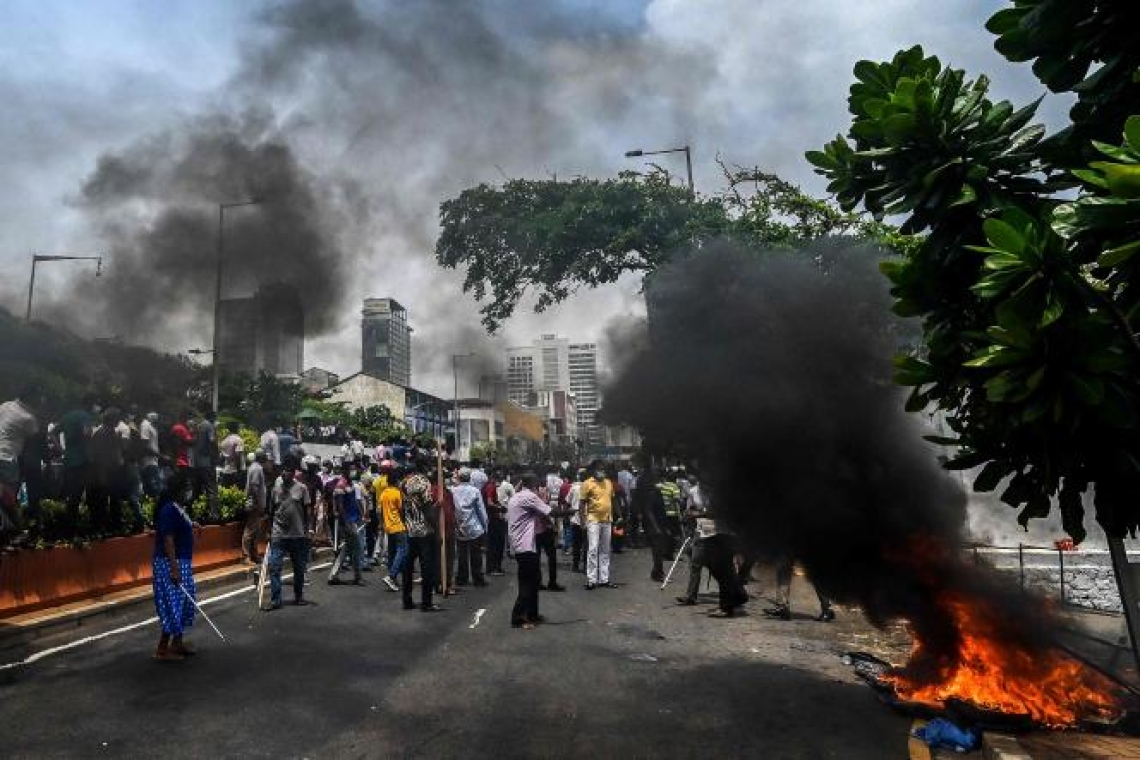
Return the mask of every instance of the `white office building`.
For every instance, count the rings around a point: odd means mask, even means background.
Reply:
[[[507,395],[510,400],[522,406],[535,406],[538,402],[536,394],[540,392],[566,391],[573,396],[573,403],[576,410],[578,435],[588,443],[602,444],[601,430],[595,424],[595,416],[601,402],[598,383],[598,356],[596,343],[572,343],[567,339],[552,335],[543,335],[529,346],[508,348],[507,353]]]

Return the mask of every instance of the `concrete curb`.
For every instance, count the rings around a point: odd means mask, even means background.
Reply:
[[[0,653],[27,647],[39,641],[67,632],[137,614],[142,608],[153,608],[152,588],[148,585],[106,596],[14,617],[0,622]],[[251,583],[256,567],[237,564],[196,575],[195,580],[199,593]],[[332,555],[329,547],[320,547],[314,551],[314,559],[326,558]]]

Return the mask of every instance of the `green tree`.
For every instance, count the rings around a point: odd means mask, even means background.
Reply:
[[[972,80],[915,47],[886,62],[859,61],[849,99],[851,130],[806,157],[829,182],[843,210],[865,209],[879,218],[902,215],[902,232],[924,235],[902,258],[884,264],[899,315],[922,317],[923,341],[915,351],[896,360],[896,381],[913,387],[908,408],[942,410],[954,435],[939,441],[959,448],[949,468],[982,467],[974,483],[979,492],[1002,488],[1001,500],[1020,509],[1019,523],[1046,516],[1057,503],[1066,529],[1078,541],[1084,537],[1082,496],[1095,485],[1096,518],[1110,536],[1119,537],[1140,525],[1140,441],[1137,434],[1140,351],[1133,326],[1139,306],[1135,283],[1140,179],[1140,120],[1124,118],[1137,103],[1134,77],[1140,63],[1128,36],[1113,26],[1126,11],[1124,2],[1019,0],[990,18],[988,27],[1000,36],[995,47],[1013,61],[1035,59],[1034,71],[1051,89],[1078,91],[1071,127],[1050,138],[1032,121],[1037,102],[1021,107],[990,100],[985,76]],[[1088,135],[1122,135],[1124,145],[1087,142]],[[1107,158],[1084,166],[1092,150]]]
[[[692,198],[687,189],[671,184],[667,175],[657,171],[644,175],[624,173],[616,179],[510,180],[501,187],[480,184],[441,204],[441,233],[436,246],[437,261],[442,267],[466,269],[464,288],[482,302],[483,321],[488,330],[495,331],[529,293],[535,293],[537,312],[559,302],[580,288],[612,283],[625,273],[649,274],[678,253],[718,237],[733,237],[768,248],[828,235],[851,234],[881,240],[894,247],[904,241],[891,226],[837,208],[833,203],[809,197],[792,184],[759,170],[724,167],[728,189],[717,196]]]
[[[219,405],[222,412],[260,429],[274,424],[291,424],[296,418],[305,399],[305,393],[299,384],[282,380],[267,372],[262,371],[256,377],[245,373],[222,373],[219,385]]]

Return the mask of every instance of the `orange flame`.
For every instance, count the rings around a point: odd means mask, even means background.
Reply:
[[[938,705],[954,697],[988,710],[1017,715],[1028,715],[1040,724],[1053,727],[1071,727],[1083,718],[1116,719],[1121,713],[1121,690],[1108,678],[1053,646],[1035,646],[1001,639],[995,632],[1002,628],[988,618],[999,613],[960,598],[943,600],[956,623],[960,638],[956,660],[939,673],[935,682],[919,682],[916,664],[924,660],[922,641],[916,640],[908,665],[900,673],[884,676],[902,699]]]

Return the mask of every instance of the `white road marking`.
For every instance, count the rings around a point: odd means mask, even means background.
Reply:
[[[481,619],[487,610],[484,608],[479,608],[474,614],[474,618],[472,624],[468,627],[473,630],[479,623]]]
[[[27,665],[56,654],[66,651],[106,638],[135,630],[158,622],[157,616],[152,616],[142,621],[98,634],[89,636],[35,653],[22,660],[0,665],[0,671],[11,669]],[[244,586],[241,588],[202,600],[198,603],[203,606],[222,601],[255,590],[257,586]],[[330,567],[332,562],[312,566],[308,568],[315,571]],[[283,580],[292,577],[292,573],[282,575]]]

